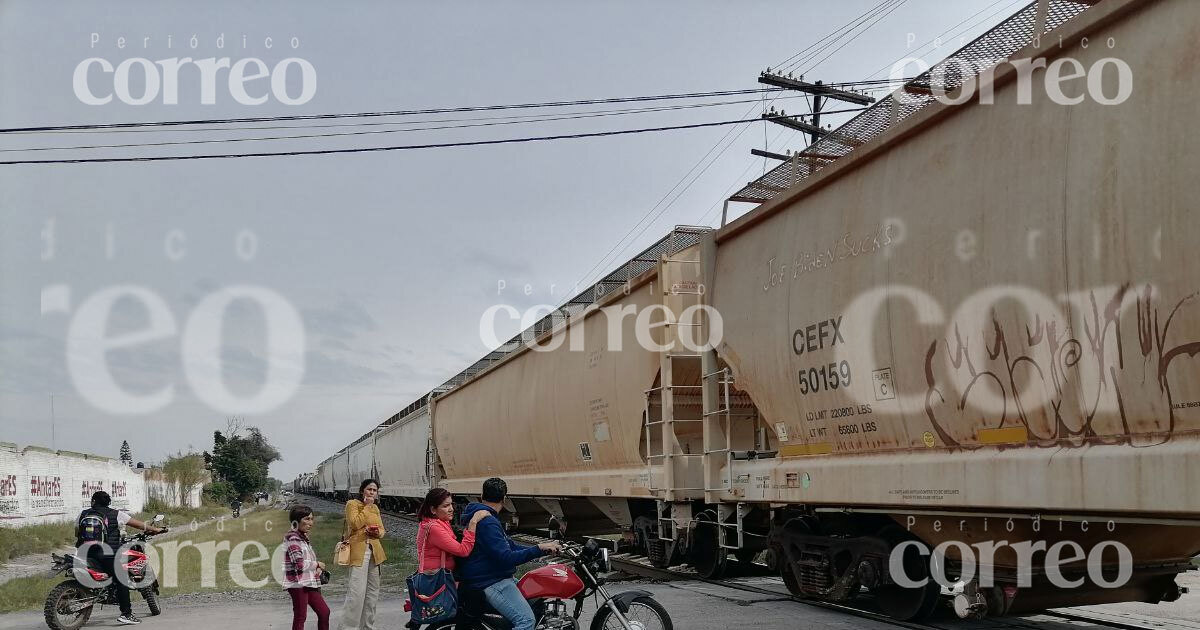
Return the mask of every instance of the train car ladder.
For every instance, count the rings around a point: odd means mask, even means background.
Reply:
[[[689,423],[702,423],[704,418],[681,413],[677,405],[677,394],[699,394],[702,386],[676,383],[676,375],[681,373],[700,374],[701,354],[687,349],[696,343],[684,343],[681,336],[686,331],[689,340],[695,340],[694,332],[701,327],[698,321],[680,321],[680,315],[690,307],[699,303],[704,291],[698,280],[699,260],[689,255],[661,257],[658,264],[658,283],[666,313],[662,320],[652,325],[660,344],[667,350],[660,352],[659,386],[645,391],[645,423],[649,488],[658,498],[672,503],[703,497],[704,488],[701,477],[703,452],[690,452],[681,445],[679,430]],[[661,449],[655,453],[653,438],[658,433]],[[691,466],[692,461],[700,462],[699,466]]]

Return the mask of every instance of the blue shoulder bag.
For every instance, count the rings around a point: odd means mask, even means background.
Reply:
[[[426,571],[422,567],[424,561],[423,544],[428,538],[427,527],[423,525],[418,529],[418,570],[406,579],[412,608],[411,615],[412,622],[423,625],[453,620],[457,616],[458,595],[453,573],[446,568],[446,555],[443,550],[441,554],[442,565],[439,569]]]

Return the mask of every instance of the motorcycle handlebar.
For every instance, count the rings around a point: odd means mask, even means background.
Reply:
[[[170,530],[167,527],[163,527],[158,529],[161,531],[150,533],[152,532],[143,531],[131,537],[124,537],[121,541],[128,542],[139,540],[144,541],[151,537],[166,533]]]

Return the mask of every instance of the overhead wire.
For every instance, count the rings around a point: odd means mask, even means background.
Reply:
[[[352,148],[221,154],[198,154],[155,156],[84,158],[71,158],[44,160],[16,160],[0,161],[0,165],[29,165],[144,162],[291,156],[342,154],[478,146],[496,145],[625,135],[722,126],[729,126],[757,122],[759,118],[721,121],[609,131],[500,139],[372,147],[356,147]]]
[[[785,72],[797,65],[796,58],[806,53],[825,42],[832,37],[841,37],[843,32],[854,27],[857,23],[893,0],[881,0],[879,3],[862,14],[851,19],[851,21],[837,28],[811,44],[778,63],[769,67],[774,70]]]
[[[667,194],[646,213],[605,255],[602,259],[592,266],[582,279],[570,286],[577,287],[581,285],[586,286],[589,278],[600,269],[602,274],[607,263],[616,253],[616,260],[633,244],[632,240],[621,248],[621,243],[627,240],[671,194],[694,170],[700,166],[712,151],[722,144],[729,135],[735,130],[731,128],[686,174],[669,190]],[[852,33],[858,25],[862,23],[864,16],[868,19],[882,10],[901,4],[907,0],[884,0],[869,11],[853,19],[848,24],[838,28],[832,33],[820,39],[817,43],[825,42],[832,36],[836,36],[833,42]],[[694,177],[668,204],[658,211],[634,238],[640,237],[681,195],[698,179]],[[813,49],[813,44],[788,58],[792,62],[786,65],[794,65],[804,63],[812,59],[813,55],[818,54],[827,48],[832,43],[827,43],[825,47],[818,48],[813,53],[800,57],[805,52]],[[706,171],[745,132],[746,128],[742,128],[717,154],[701,172]],[[861,32],[852,37],[851,42],[859,36]],[[752,112],[753,108],[746,115]]]
[[[882,20],[886,18],[907,2],[907,0],[896,0],[894,4],[890,5],[886,10],[873,19],[870,23],[865,25],[861,31],[854,37],[844,42],[839,46],[831,51],[819,60],[811,64],[802,74],[806,74],[818,67],[832,56],[847,46],[860,36],[867,32]]]
[[[948,28],[940,34],[928,40],[921,45],[872,73],[867,77],[873,77],[892,67],[897,63],[935,43],[960,26],[998,5],[1008,2],[1006,6],[990,14],[963,30],[957,32],[951,39],[967,32],[997,15],[1009,9],[1016,4],[1028,2],[1028,0],[996,0],[989,5]],[[921,55],[922,59],[934,51]]]
[[[325,114],[248,117],[168,121],[65,125],[52,125],[4,128],[0,128],[0,133],[55,131],[93,129],[109,129],[195,125],[229,124],[262,122],[382,117],[520,109],[527,109],[662,100],[670,100],[752,94],[783,91],[783,88],[752,88],[754,89],[729,90],[628,97],[621,97],[533,103],[385,111]]]
[[[756,102],[757,98],[725,102],[670,106],[585,114],[576,114],[541,118],[534,120],[514,120],[498,122],[476,123],[457,125],[446,125],[400,129],[389,129],[365,131],[307,134],[279,136],[262,136],[242,138],[226,138],[109,144],[61,146],[55,147],[32,147],[0,149],[0,153],[103,149],[122,148],[134,148],[270,141],[374,135],[453,129],[459,129],[568,120],[576,120],[611,116],[670,111]],[[800,114],[796,116],[807,116],[807,114]]]

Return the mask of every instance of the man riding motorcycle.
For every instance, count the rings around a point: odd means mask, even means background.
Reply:
[[[501,478],[490,478],[483,483],[481,502],[469,504],[462,512],[462,523],[465,527],[477,512],[485,510],[491,514],[476,525],[476,540],[474,549],[468,557],[459,562],[458,575],[462,582],[460,589],[474,589],[482,592],[487,602],[513,625],[513,630],[534,630],[535,617],[531,607],[519,590],[513,576],[517,566],[544,555],[561,551],[561,545],[558,541],[531,546],[520,545],[507,536],[497,514],[503,509],[503,501],[507,493],[507,484]]]
[[[121,614],[117,619],[118,623],[124,625],[139,624],[140,620],[133,614],[128,585],[120,578],[115,566],[116,552],[121,546],[121,527],[126,525],[153,534],[161,533],[162,529],[135,519],[127,511],[110,508],[111,498],[107,492],[97,491],[92,495],[90,507],[82,511],[77,521],[76,532],[77,557],[92,559],[99,563],[103,571],[113,578],[116,593]]]

